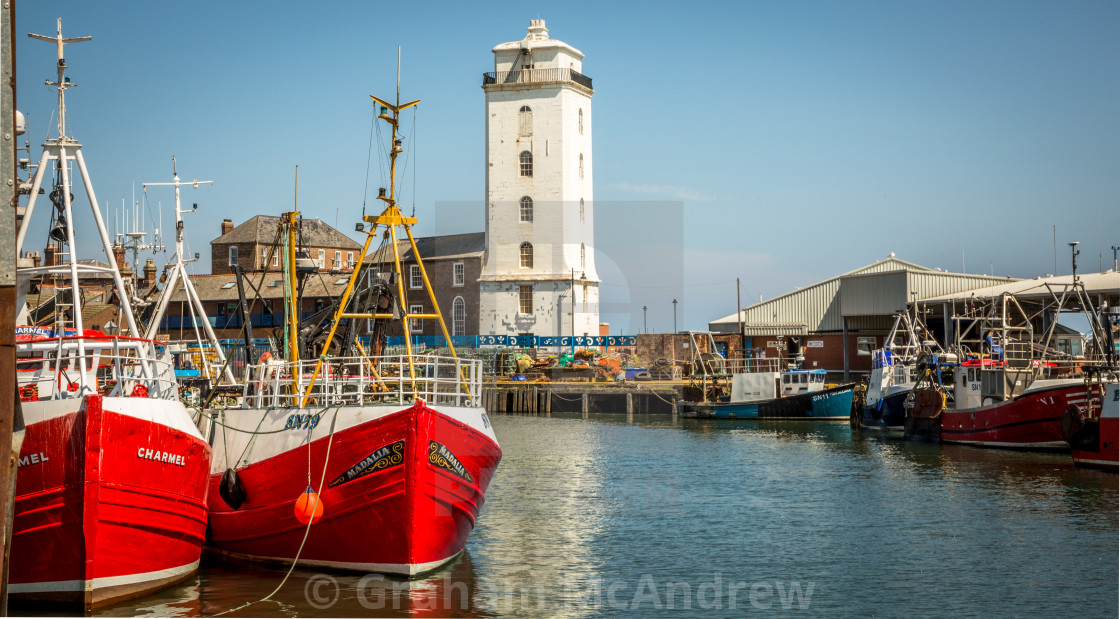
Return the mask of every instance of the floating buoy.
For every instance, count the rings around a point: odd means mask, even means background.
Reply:
[[[314,491],[311,486],[308,486],[295,503],[294,512],[297,519],[301,524],[313,523],[323,515],[324,511],[324,507],[322,502]]]

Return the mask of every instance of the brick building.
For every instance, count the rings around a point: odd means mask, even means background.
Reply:
[[[453,336],[479,334],[479,302],[480,288],[478,284],[485,250],[485,233],[472,233],[415,238],[427,274],[449,333]],[[398,241],[406,298],[402,304],[411,313],[431,313],[434,309],[424,289],[422,278],[410,244],[406,241]],[[383,247],[366,257],[366,261],[377,265],[378,270],[384,273],[392,270],[391,248]],[[436,320],[418,320],[413,323],[412,335],[434,336],[443,335]]]
[[[222,220],[221,236],[211,242],[211,270],[213,275],[233,274],[232,265],[237,264],[246,272],[280,269],[281,260],[278,233],[281,220],[279,216],[258,215],[235,227],[231,219]],[[309,251],[310,257],[318,262],[319,268],[328,271],[350,271],[361,249],[360,244],[319,219],[302,219],[298,238],[300,247]]]

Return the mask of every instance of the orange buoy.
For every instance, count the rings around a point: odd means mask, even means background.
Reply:
[[[324,507],[322,502],[311,486],[308,486],[295,503],[294,512],[297,519],[301,524],[313,523],[323,515],[324,511]]]

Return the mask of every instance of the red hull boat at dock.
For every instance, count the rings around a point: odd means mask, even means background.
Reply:
[[[1062,434],[1062,413],[1069,405],[1090,406],[1099,413],[1101,399],[1086,394],[1085,382],[1078,380],[1065,380],[1053,384],[1033,386],[1020,396],[988,406],[969,409],[944,409],[941,414],[941,441],[948,443],[958,443],[992,447],[1064,451],[1068,446]],[[1038,381],[1044,383],[1053,381]]]
[[[250,444],[251,434],[217,431],[215,454],[249,452],[241,460],[250,462],[235,470],[246,500],[235,510],[220,496],[224,457],[218,454],[209,483],[210,534],[207,548],[221,555],[287,564],[297,556],[302,565],[413,576],[440,567],[461,552],[479,514],[490,479],[502,455],[484,412],[468,407],[443,407],[440,413],[418,398],[412,406],[389,405],[343,406],[300,413],[290,409],[239,411],[218,418],[221,423],[257,427],[263,428],[292,426],[279,440]],[[308,486],[323,489],[318,496],[325,510],[309,527],[294,514],[294,504]],[[292,438],[305,444],[274,453]]]
[[[130,303],[134,292],[121,278],[79,143],[67,134],[65,92],[71,85],[63,55],[64,46],[90,37],[63,38],[60,19],[56,37],[29,36],[56,44],[58,80],[47,84],[58,89],[57,137],[47,138],[30,187],[28,202],[17,234],[16,253],[22,255],[40,193],[49,194],[50,238],[60,260],[48,265],[21,264],[17,270],[16,385],[26,426],[18,458],[8,591],[12,598],[64,602],[90,608],[148,593],[194,575],[199,564],[206,523],[205,497],[211,450],[185,406],[180,402],[173,368],[162,344],[142,337]],[[115,318],[126,335],[110,335],[83,326],[83,306],[89,297],[81,278],[109,279],[120,306]],[[78,170],[108,264],[77,260],[71,172]],[[26,307],[31,285],[37,286],[38,304]]]
[[[285,239],[283,269],[288,294],[285,305],[285,361],[272,360],[270,352],[249,368],[238,407],[213,411],[201,421],[204,434],[211,434],[214,455],[210,478],[208,550],[228,556],[261,561],[412,576],[439,568],[461,553],[484,502],[485,492],[503,454],[481,402],[482,361],[458,359],[409,226],[418,220],[403,215],[396,205],[395,162],[402,150],[397,131],[400,112],[420,102],[399,103],[376,99],[382,119],[392,126],[389,185],[378,193],[387,206],[378,216],[363,216],[356,229],[368,235],[340,299],[320,317],[303,320],[297,311],[300,279],[316,269],[310,258],[297,259],[299,212],[284,213],[277,239]],[[387,326],[396,324],[403,334],[411,334],[413,320],[436,320],[448,347],[437,355],[414,353],[410,337],[405,337],[405,355],[381,355]],[[413,312],[401,267],[398,228],[403,230],[414,257],[430,312]],[[376,251],[389,267],[365,263],[374,239],[386,244]],[[368,337],[370,354],[358,339]]]

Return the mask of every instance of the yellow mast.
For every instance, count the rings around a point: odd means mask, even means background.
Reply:
[[[410,228],[418,220],[414,217],[406,217],[400,211],[396,202],[395,174],[396,158],[403,150],[398,134],[400,112],[418,104],[419,100],[399,104],[399,86],[396,106],[372,95],[371,99],[380,106],[379,118],[389,123],[392,129],[392,138],[390,152],[390,185],[388,194],[382,189],[377,197],[388,204],[379,216],[364,216],[362,220],[371,226],[365,231],[367,237],[336,311],[333,323],[310,380],[300,400],[300,407],[304,406],[321,371],[323,361],[327,358],[326,349],[332,341],[342,319],[394,319],[394,314],[354,313],[345,311],[353,292],[361,268],[379,226],[385,226],[385,235],[392,247],[394,272],[397,285],[397,302],[402,305],[403,325],[410,380],[416,396],[415,369],[410,334],[410,320],[415,319],[429,319],[438,321],[452,356],[457,357],[454,348]],[[435,313],[409,313],[404,306],[405,290],[396,233],[397,225],[404,229],[423,280],[424,286]]]
[[[282,221],[286,224],[288,237],[286,261],[287,265],[287,271],[289,299],[286,305],[288,328],[288,361],[295,364],[299,359],[299,347],[297,341],[299,329],[299,315],[296,274],[296,225],[300,211],[290,211],[282,214]]]

